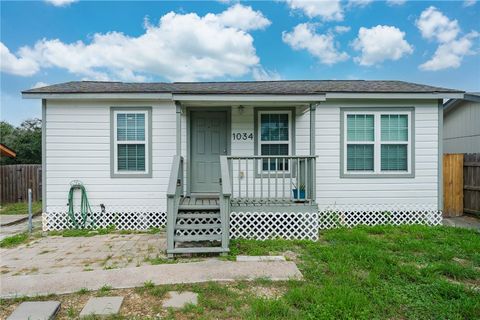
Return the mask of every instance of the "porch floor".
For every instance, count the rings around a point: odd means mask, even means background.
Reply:
[[[268,199],[262,198],[235,198],[231,200],[231,206],[298,206],[311,206],[316,205],[309,201],[305,201],[293,199],[285,198],[272,198]],[[180,207],[184,208],[193,207],[197,207],[199,208],[204,207],[219,206],[219,198],[184,197],[180,198]]]

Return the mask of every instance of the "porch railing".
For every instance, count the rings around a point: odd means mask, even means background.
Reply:
[[[316,156],[222,156],[223,161],[226,161],[225,168],[222,168],[222,180],[223,178],[223,171],[228,169],[229,173],[231,192],[231,204],[282,204],[303,203],[314,204],[316,196]]]
[[[184,162],[183,157],[176,155],[173,159],[168,187],[167,192],[167,252],[170,256],[173,254],[169,253],[174,249],[174,241],[175,225],[181,196],[183,192],[183,164]]]

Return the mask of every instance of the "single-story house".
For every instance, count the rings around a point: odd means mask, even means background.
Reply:
[[[142,229],[167,225],[168,254],[191,252],[227,252],[230,238],[241,237],[263,239],[274,237],[316,239],[319,229],[360,224],[440,223],[442,206],[443,98],[462,99],[465,92],[400,81],[315,81],[296,81],[145,83],[100,82],[88,81],[63,83],[24,91],[22,97],[42,99],[43,120],[43,228],[47,230],[75,227],[104,227],[112,225],[122,229]],[[71,185],[85,187],[90,205],[81,206],[78,194],[66,200]],[[188,246],[195,241],[211,241],[218,246]]]
[[[444,144],[443,149],[444,153],[480,153],[480,93],[466,93],[463,98],[450,99],[444,103],[444,118],[443,122],[444,126],[443,137]]]

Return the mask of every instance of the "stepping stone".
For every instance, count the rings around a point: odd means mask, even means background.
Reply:
[[[60,302],[56,301],[33,301],[29,302],[22,302],[6,320],[23,320],[27,319],[32,320],[49,320],[53,319],[58,311],[60,306]]]
[[[198,301],[198,294],[193,292],[181,292],[171,291],[167,293],[168,298],[164,300],[163,304],[163,308],[174,308],[179,309],[184,307],[189,304],[197,305]]]
[[[286,261],[285,257],[283,256],[237,256],[236,259],[236,261],[241,262],[252,262],[271,261]]]
[[[115,296],[111,297],[94,297],[90,298],[80,313],[80,317],[83,317],[91,315],[96,315],[103,316],[117,314],[120,308],[123,301],[123,297],[119,296]]]

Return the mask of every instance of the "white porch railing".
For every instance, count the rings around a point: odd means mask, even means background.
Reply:
[[[314,204],[316,196],[316,156],[222,156],[226,159],[229,172],[231,189],[231,200],[232,204],[246,205],[265,204],[286,204],[299,203]]]

